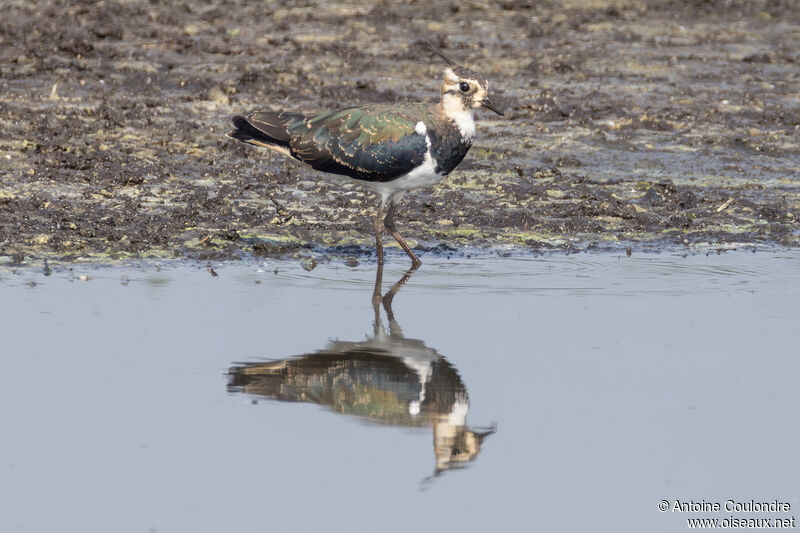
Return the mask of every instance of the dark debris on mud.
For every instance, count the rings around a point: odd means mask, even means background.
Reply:
[[[246,2],[28,1],[6,1],[0,29],[0,256],[61,258],[188,257],[201,259],[298,254],[317,247],[348,256],[370,253],[373,198],[359,188],[332,180],[274,154],[245,149],[224,137],[231,115],[258,107],[312,111],[379,101],[437,99],[441,63],[416,42],[429,36],[455,59],[485,74],[507,117],[479,114],[477,142],[463,164],[446,180],[431,189],[408,195],[398,217],[400,228],[422,250],[452,250],[467,246],[531,250],[726,245],[797,246],[800,242],[800,154],[800,13],[794,0],[663,0],[382,2],[370,4]]]

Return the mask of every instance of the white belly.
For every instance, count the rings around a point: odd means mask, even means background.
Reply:
[[[398,190],[408,191],[414,189],[427,187],[436,183],[444,177],[443,174],[435,173],[436,164],[428,151],[423,164],[404,175],[386,184]]]

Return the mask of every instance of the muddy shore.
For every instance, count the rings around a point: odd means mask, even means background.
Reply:
[[[496,249],[503,250],[667,249],[677,247],[800,246],[800,12],[795,1],[677,0],[492,2],[485,1],[357,3],[175,2],[167,6],[141,1],[66,2],[5,1],[0,44],[0,259],[12,264],[41,260],[112,259],[151,257],[213,259],[317,253],[364,256],[372,254],[371,219],[375,203],[370,194],[271,153],[246,148],[224,137],[231,115],[258,108],[316,111],[365,103],[437,99],[442,63],[416,41],[429,37],[456,60],[484,74],[506,117],[479,112],[476,142],[463,164],[438,186],[408,195],[396,218],[401,232],[420,250]]]

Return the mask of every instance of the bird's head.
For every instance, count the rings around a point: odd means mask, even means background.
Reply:
[[[445,68],[442,90],[443,100],[457,100],[464,109],[476,109],[480,107],[484,107],[500,115],[505,114],[489,99],[488,82],[484,77],[476,72],[461,66],[455,65]]]
[[[442,99],[446,106],[460,107],[464,110],[470,110],[484,107],[500,115],[505,114],[489,99],[488,83],[485,77],[472,70],[457,64],[446,56],[436,47],[432,43],[428,42],[429,47],[446,62],[447,66],[444,70],[444,75],[442,89]]]

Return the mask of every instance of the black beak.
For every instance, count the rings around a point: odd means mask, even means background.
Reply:
[[[495,433],[498,427],[495,422],[491,427],[481,432],[475,432],[475,435],[478,441],[482,444],[483,440],[487,437]]]
[[[487,97],[487,98],[483,99],[481,103],[482,106],[494,112],[499,115],[504,115],[504,112],[501,110]]]

